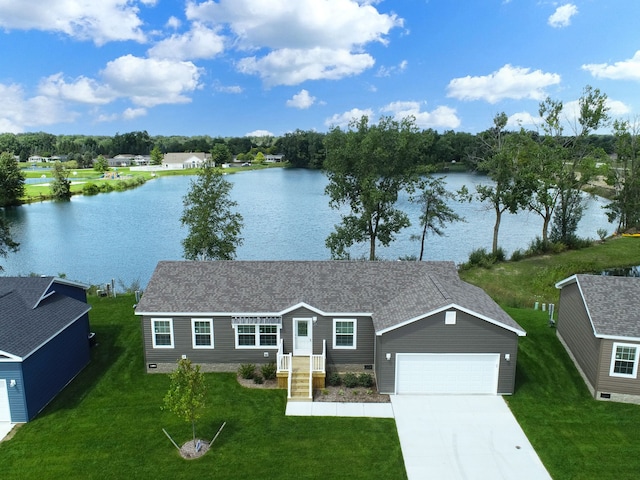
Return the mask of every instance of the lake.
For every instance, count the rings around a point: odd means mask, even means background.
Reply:
[[[177,260],[182,258],[181,241],[187,233],[179,221],[183,208],[182,199],[189,187],[192,177],[174,176],[157,178],[136,189],[93,196],[74,196],[70,202],[47,202],[25,205],[7,210],[14,240],[21,243],[20,250],[0,260],[5,275],[63,275],[70,279],[91,284],[103,284],[113,280],[128,286],[137,280],[144,288],[159,260]],[[331,258],[324,241],[340,220],[341,212],[330,209],[324,189],[327,184],[326,176],[318,171],[277,168],[242,172],[225,177],[233,184],[231,196],[238,202],[237,210],[244,217],[243,244],[237,251],[238,260],[325,260]],[[444,237],[427,237],[424,260],[450,260],[461,263],[467,260],[470,252],[477,248],[491,249],[494,213],[478,203],[451,204],[467,221],[447,225]],[[525,249],[536,236],[541,236],[542,219],[535,214],[523,212],[517,215],[504,215],[501,225],[499,243],[509,255],[516,249]],[[420,243],[410,240],[411,234],[419,234],[418,207],[403,196],[398,203],[412,218],[413,227],[403,230],[389,248],[377,247],[378,256],[391,260],[419,254]],[[603,228],[610,233],[615,229],[607,221],[603,208],[607,201],[591,198],[577,232],[580,237],[598,238],[597,230]],[[457,190],[464,184],[473,192],[477,183],[487,182],[487,178],[468,173],[456,173],[445,176],[449,190]],[[352,257],[368,257],[368,245],[359,245],[351,250]]]

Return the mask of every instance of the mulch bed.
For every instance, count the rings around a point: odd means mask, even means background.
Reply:
[[[318,402],[336,402],[367,403],[387,403],[391,401],[389,395],[378,393],[375,385],[369,388],[349,388],[342,386],[335,387],[329,386],[321,390],[314,390],[313,401]],[[276,380],[266,380],[261,384],[257,384],[251,379],[245,379],[238,375],[237,378],[239,384],[247,388],[272,389],[278,388]]]

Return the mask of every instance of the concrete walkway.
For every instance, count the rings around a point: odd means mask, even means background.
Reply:
[[[356,416],[386,418],[395,418],[408,480],[436,479],[441,480],[501,480],[550,480],[551,478],[501,396],[457,395],[399,396],[391,395],[391,403],[379,404],[313,402],[288,402],[285,415],[308,416]]]

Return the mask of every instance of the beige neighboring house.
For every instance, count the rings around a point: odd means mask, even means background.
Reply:
[[[210,155],[202,152],[169,152],[164,155],[163,162],[163,167],[170,169],[181,169],[198,168],[202,166],[205,160],[209,160],[211,157]]]

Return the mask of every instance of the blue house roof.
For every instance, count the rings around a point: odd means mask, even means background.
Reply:
[[[53,277],[0,277],[0,360],[6,358],[21,361],[89,311],[91,307],[86,303],[57,292],[56,287],[62,289],[71,286],[82,288],[85,286]]]

